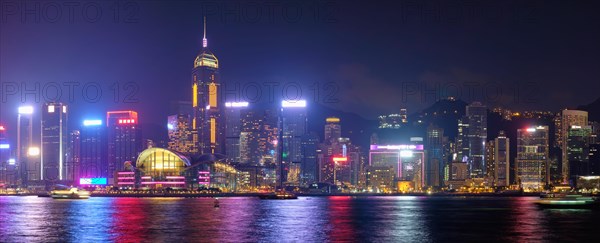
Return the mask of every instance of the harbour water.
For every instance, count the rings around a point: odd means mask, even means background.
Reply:
[[[593,210],[540,209],[533,204],[534,197],[497,198],[493,197],[410,197],[406,196],[388,197],[301,197],[297,200],[261,200],[253,197],[221,198],[218,209],[214,207],[214,198],[91,198],[87,200],[57,200],[32,196],[22,197],[0,197],[0,242],[105,242],[109,241],[132,242],[314,242],[341,241],[382,242],[423,242],[496,241],[599,241],[600,211]]]

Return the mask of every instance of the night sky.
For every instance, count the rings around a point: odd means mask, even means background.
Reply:
[[[596,1],[442,1],[331,1],[254,2],[232,1],[141,1],[121,2],[117,22],[114,18],[114,1],[91,2],[103,12],[96,22],[85,20],[94,16],[94,9],[88,8],[89,16],[82,16],[82,7],[90,2],[78,2],[71,21],[66,7],[59,4],[62,13],[54,24],[48,20],[57,16],[52,5],[45,7],[46,1],[26,1],[32,9],[37,4],[48,12],[23,17],[20,2],[2,0],[0,38],[1,122],[13,127],[16,122],[16,109],[23,95],[9,94],[5,87],[24,84],[32,90],[39,83],[42,103],[46,92],[51,100],[55,89],[50,86],[45,93],[41,88],[52,82],[62,87],[62,101],[68,101],[66,82],[78,82],[71,105],[70,124],[75,125],[85,118],[104,118],[106,110],[129,109],[138,110],[144,123],[165,124],[167,115],[173,113],[170,102],[190,99],[192,61],[202,46],[202,17],[206,14],[208,25],[208,46],[220,60],[221,81],[230,89],[237,87],[238,99],[246,97],[255,98],[255,85],[262,85],[260,103],[269,103],[268,90],[264,83],[276,82],[275,100],[280,100],[283,86],[298,84],[302,86],[302,97],[342,111],[353,112],[369,119],[407,107],[411,113],[430,105],[440,96],[453,95],[466,101],[483,100],[488,106],[503,106],[517,110],[530,109],[554,110],[590,103],[599,97],[600,77],[600,4]],[[82,87],[90,83],[101,85],[102,94],[100,100],[82,96]],[[126,87],[140,88],[129,100],[125,97],[131,90]],[[41,107],[30,94],[25,103]],[[297,97],[292,87],[287,97]],[[119,96],[115,97],[115,82],[119,87]],[[315,98],[315,87],[319,87],[319,96]]]

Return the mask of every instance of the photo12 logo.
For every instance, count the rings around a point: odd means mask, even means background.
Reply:
[[[33,83],[21,82],[2,82],[0,86],[0,103],[6,103],[10,100],[17,100],[22,103],[33,102],[37,103],[42,102],[48,102],[67,101],[71,103],[83,102],[88,103],[97,103],[104,99],[109,99],[116,103],[135,103],[139,102],[138,94],[141,87],[135,82],[115,82],[107,84],[103,84],[96,82],[64,82],[60,83],[56,82],[47,82],[43,83],[37,82]]]
[[[141,9],[140,4],[136,1],[44,1],[39,1],[21,0],[17,1],[9,0],[2,0],[0,3],[0,20],[2,24],[11,23],[31,24],[46,23],[96,23],[101,22],[124,23],[138,23]]]

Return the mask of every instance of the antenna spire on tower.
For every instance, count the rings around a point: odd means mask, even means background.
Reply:
[[[204,29],[203,44],[203,48],[206,48],[207,46],[206,30],[206,16],[204,16]]]

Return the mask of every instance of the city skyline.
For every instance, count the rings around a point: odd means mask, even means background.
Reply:
[[[185,1],[80,1],[0,0],[0,233],[0,242],[161,242],[165,241],[288,242],[426,242],[491,241],[522,242],[553,241],[597,242],[600,235],[595,230],[600,214],[600,91],[600,45],[600,2],[455,0],[383,1],[346,0],[281,1],[209,0]]]

